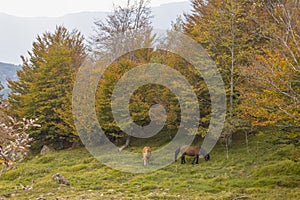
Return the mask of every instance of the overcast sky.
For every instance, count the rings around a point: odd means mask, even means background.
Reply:
[[[16,16],[29,17],[43,16],[54,17],[61,16],[70,13],[86,11],[112,11],[113,3],[118,5],[122,5],[126,4],[127,0],[0,0],[0,12]],[[151,6],[158,6],[165,3],[176,2],[189,1],[187,0],[151,0]]]

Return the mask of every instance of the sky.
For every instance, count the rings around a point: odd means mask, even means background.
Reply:
[[[38,17],[42,16],[51,17],[57,17],[62,16],[69,13],[73,13],[85,11],[112,11],[113,7],[113,3],[117,5],[125,5],[128,0],[0,0],[0,12],[5,13],[11,15],[25,17]],[[157,6],[166,3],[188,1],[186,0],[151,0],[150,7]]]

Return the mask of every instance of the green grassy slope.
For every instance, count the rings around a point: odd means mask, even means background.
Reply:
[[[129,174],[110,169],[96,160],[84,149],[67,150],[52,153],[42,156],[35,156],[18,165],[16,169],[4,173],[0,179],[0,199],[35,199],[42,196],[46,199],[55,199],[59,197],[68,197],[68,199],[300,199],[300,173],[299,148],[291,144],[284,144],[274,140],[270,143],[270,137],[266,135],[260,136],[249,136],[249,154],[243,137],[235,138],[234,146],[229,153],[229,160],[225,160],[225,150],[223,146],[218,144],[211,153],[211,161],[207,162],[201,159],[199,165],[190,165],[191,159],[188,160],[189,164],[182,165],[178,162],[158,171],[147,174]],[[60,185],[50,179],[56,173],[62,173],[70,182],[71,186]],[[136,151],[141,148],[134,142],[130,150]],[[33,188],[30,190],[22,190],[20,184]]]

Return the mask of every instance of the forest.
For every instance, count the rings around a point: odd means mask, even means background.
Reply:
[[[191,0],[192,10],[173,21],[171,29],[166,31],[166,38],[161,38],[151,24],[152,15],[148,0],[129,1],[125,7],[115,5],[114,11],[103,20],[95,20],[95,33],[86,39],[77,29],[70,30],[59,24],[55,30],[38,35],[26,55],[22,56],[23,64],[17,74],[18,80],[8,80],[9,93],[7,99],[0,95],[0,165],[0,199],[141,199],[231,199],[300,199],[300,49],[300,2],[296,0]],[[202,146],[211,155],[208,163],[200,156],[198,165],[191,165],[192,158],[187,157],[187,163],[174,162],[174,149],[167,145],[178,138],[181,129],[185,138],[192,138],[187,145]],[[152,150],[149,166],[143,166],[142,153],[143,146],[150,146]],[[153,137],[144,137],[148,129],[154,122],[161,126]],[[69,180],[55,182],[54,174],[62,174]],[[199,48],[190,48],[185,41],[193,41]],[[216,142],[210,147],[204,144],[210,139]],[[171,153],[162,154],[165,147],[170,148]],[[50,149],[45,155],[40,153],[45,148]],[[123,89],[114,89],[123,82]],[[185,84],[194,91],[191,95]],[[128,153],[134,155],[129,159],[125,158]],[[157,163],[170,162],[162,167]],[[205,66],[199,74],[198,66]],[[175,76],[184,77],[185,83]],[[186,122],[192,119],[196,125]],[[114,152],[108,143],[116,147]],[[102,153],[97,145],[104,147]],[[117,114],[121,116],[119,120],[115,119]],[[134,70],[139,71],[130,77]],[[119,92],[124,96],[115,96]],[[182,139],[177,145],[188,139]]]

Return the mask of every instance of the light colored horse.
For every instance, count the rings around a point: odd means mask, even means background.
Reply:
[[[146,145],[143,149],[142,153],[144,162],[144,166],[147,166],[149,163],[151,155],[151,148],[147,146]]]

